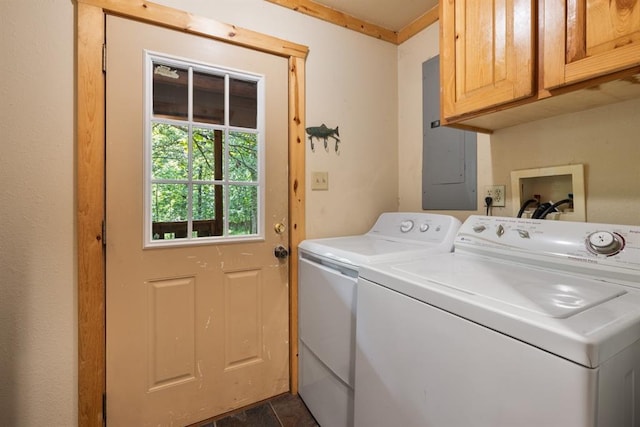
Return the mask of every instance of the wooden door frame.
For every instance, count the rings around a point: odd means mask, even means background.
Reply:
[[[305,237],[305,64],[308,47],[143,0],[76,0],[76,29],[75,64],[76,74],[76,164],[78,320],[78,425],[83,426],[103,426],[103,397],[105,392],[106,352],[105,329],[105,273],[106,269],[103,228],[105,212],[105,76],[103,72],[103,51],[106,15],[110,14],[208,38],[287,58],[289,66],[288,74],[289,134],[288,148],[289,233],[290,256],[289,260],[290,344],[290,390],[297,394],[298,367],[297,362],[297,246]]]

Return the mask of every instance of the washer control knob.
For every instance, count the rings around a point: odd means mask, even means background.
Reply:
[[[402,221],[400,225],[400,229],[402,233],[406,233],[412,230],[414,226],[414,222],[411,220],[404,220],[406,221]]]
[[[599,254],[608,255],[608,256],[616,254],[621,251],[624,246],[624,241],[620,235],[606,231],[597,231],[590,234],[587,238],[587,247],[592,253]]]
[[[504,235],[505,231],[505,229],[503,225],[501,224],[497,227],[496,231],[496,235],[499,237],[502,237]]]
[[[477,233],[480,233],[486,230],[486,226],[485,226],[481,224],[479,225],[474,225],[473,227],[473,231]]]
[[[425,223],[424,223],[422,224],[421,224],[420,228],[420,232],[424,232],[428,231],[430,227],[429,224]]]

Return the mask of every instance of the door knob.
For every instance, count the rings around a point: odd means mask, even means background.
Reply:
[[[280,245],[274,249],[274,256],[279,259],[285,259],[288,257],[289,253],[287,249],[284,246]]]

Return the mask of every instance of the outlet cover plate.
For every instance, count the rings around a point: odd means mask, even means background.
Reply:
[[[505,203],[506,195],[505,196],[506,186],[504,185],[486,185],[485,188],[485,197],[489,196],[493,198],[492,206],[497,207],[504,207]]]

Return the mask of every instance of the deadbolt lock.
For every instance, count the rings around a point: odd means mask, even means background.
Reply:
[[[286,228],[286,226],[282,223],[277,223],[274,225],[274,229],[277,234],[282,234],[285,232]]]

